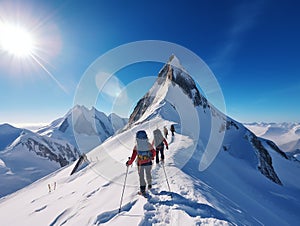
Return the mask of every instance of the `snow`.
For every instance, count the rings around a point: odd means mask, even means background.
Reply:
[[[172,65],[172,66],[176,68],[174,69],[180,70],[188,74],[188,73],[185,69],[181,64],[178,58],[174,55],[172,55],[169,60],[168,64]]]
[[[0,167],[6,167],[6,166],[2,159],[0,159]]]
[[[110,122],[112,125],[113,129],[115,132],[121,129],[127,124],[128,120],[120,117],[114,113],[111,113],[108,117]]]
[[[108,117],[103,113],[98,111],[94,108],[89,110],[83,106],[77,105],[67,113],[65,117],[60,118],[54,121],[49,125],[39,129],[36,133],[25,129],[16,128],[8,124],[0,125],[0,157],[1,161],[0,170],[0,197],[7,195],[25,186],[71,162],[79,157],[79,152],[75,147],[79,144],[82,152],[87,152],[100,144],[117,130],[121,128],[126,124],[127,120],[113,114]],[[59,128],[65,123],[64,132]],[[73,119],[74,121],[74,132],[71,125]]]
[[[115,157],[119,156],[119,161],[116,162],[114,158],[108,159],[102,152],[108,149],[116,140],[111,140],[88,154],[89,158],[96,160],[98,156],[98,161],[92,162],[90,166],[71,176],[69,174],[73,165],[65,168],[48,176],[8,197],[4,198],[0,201],[0,213],[4,213],[3,208],[5,208],[6,216],[1,216],[1,221],[3,225],[14,225],[26,222],[26,225],[48,224],[85,225],[96,225],[100,224],[107,225],[138,225],[139,223],[146,224],[152,223],[158,225],[162,224],[173,225],[176,218],[180,221],[194,223],[204,221],[208,223],[221,221],[225,221],[216,217],[205,219],[214,214],[219,214],[222,219],[222,214],[209,205],[207,201],[202,198],[198,198],[204,203],[200,205],[194,197],[192,181],[175,167],[172,160],[177,151],[168,152],[169,161],[166,162],[166,171],[170,178],[170,182],[173,192],[168,192],[162,166],[153,166],[154,184],[154,188],[148,200],[136,194],[138,188],[137,181],[137,170],[136,166],[130,167],[128,177],[121,213],[118,213],[120,197],[124,178],[125,168],[124,161],[130,153],[129,149],[125,151],[123,146],[118,149],[112,149],[109,154]],[[123,134],[121,134],[115,138],[126,146],[131,144],[131,130]],[[57,189],[48,194],[47,184],[57,182]],[[175,146],[181,146],[174,140],[170,145],[170,150]],[[174,177],[179,175],[180,180],[183,184],[175,183]],[[15,208],[15,204],[19,202],[19,197],[22,197],[22,203]],[[13,213],[15,217],[8,217],[9,213]],[[176,135],[180,144],[180,134]],[[204,210],[199,209],[204,206]],[[108,169],[109,164],[112,167]],[[178,189],[180,192],[174,192]],[[191,201],[188,197],[192,197]],[[203,214],[204,217],[199,217]]]
[[[0,187],[0,197],[4,196],[26,186],[36,180],[60,168],[60,166],[58,163],[42,157],[39,157],[34,151],[30,151],[23,147],[21,143],[22,140],[26,141],[27,138],[35,138],[29,133],[17,138],[9,147],[0,153],[1,162],[3,163],[0,167],[0,178],[1,182]],[[41,139],[40,142],[47,146]]]
[[[292,152],[298,149],[300,149],[300,123],[253,123],[249,124],[244,125],[258,136],[271,140],[277,144],[283,151],[288,152]]]
[[[190,151],[194,145],[194,141],[190,136],[178,133],[168,138],[169,148],[165,153],[166,157],[165,168],[171,188],[169,192],[162,165],[153,165],[153,189],[149,194],[149,199],[136,195],[139,188],[137,170],[135,165],[129,168],[122,206],[119,214],[120,201],[126,170],[125,163],[134,145],[134,133],[141,129],[146,129],[151,142],[153,138],[152,131],[159,125],[169,125],[175,122],[163,118],[158,115],[111,138],[87,154],[88,158],[91,162],[89,166],[70,176],[71,171],[75,163],[47,176],[19,191],[0,200],[0,216],[2,225],[123,225],[235,225],[261,225],[292,224],[300,219],[298,215],[300,191],[299,183],[289,184],[283,187],[277,185],[267,179],[251,166],[224,151],[219,153],[212,165],[206,170],[201,173],[198,169],[200,155],[198,151]],[[57,182],[57,188],[49,193],[47,185]],[[280,167],[283,159],[278,156],[275,167]],[[182,164],[182,158],[187,153],[191,156]],[[299,168],[294,168],[294,173],[299,172]],[[297,176],[291,173],[291,180]],[[282,165],[282,171],[286,165]]]
[[[167,81],[160,86],[156,83],[151,90],[154,100],[140,119],[125,130],[109,138],[86,155],[91,164],[70,176],[75,163],[59,170],[12,194],[0,199],[0,213],[1,225],[141,225],[295,225],[300,219],[299,213],[300,203],[300,190],[299,175],[300,167],[298,162],[285,159],[271,148],[266,142],[261,142],[272,157],[273,165],[284,185],[279,185],[270,180],[257,169],[258,162],[257,154],[248,139],[251,133],[240,124],[228,118],[213,107],[206,109],[199,107],[194,107],[192,100],[188,98],[178,86]],[[130,155],[135,144],[135,133],[141,129],[146,131],[150,141],[154,140],[152,131],[158,128],[162,130],[164,125],[168,127],[173,124],[177,125],[175,136],[168,136],[169,150],[165,150],[165,164],[154,164],[152,168],[153,186],[147,199],[136,194],[139,189],[138,178],[138,167],[134,164],[129,167],[121,210],[119,214],[120,203],[126,171],[125,163]],[[220,152],[215,153],[211,156],[211,147],[219,145],[220,136],[224,136],[221,142]],[[199,167],[204,155],[209,160],[204,167]],[[49,192],[47,187],[56,183],[56,189]],[[224,120],[231,123],[224,125]],[[220,135],[214,137],[217,131]]]
[[[127,120],[120,117],[114,114],[107,116],[102,112],[100,112],[94,108],[88,109],[83,106],[76,105],[63,117],[54,121],[49,125],[45,127],[36,132],[41,135],[46,135],[56,139],[65,140],[69,141],[71,144],[79,149],[81,153],[85,153],[91,150],[102,143],[105,140],[112,135],[118,130],[124,127],[127,122]]]
[[[16,128],[8,124],[4,124],[0,125],[0,152],[6,148],[9,145],[19,136],[22,131],[22,129]]]
[[[125,163],[128,156],[130,156],[134,141],[133,135],[137,130],[146,129],[151,141],[153,137],[151,132],[155,129],[157,124],[168,124],[173,123],[159,117],[155,118],[117,135],[87,154],[91,162],[89,166],[71,176],[69,175],[75,163],[52,174],[9,196],[0,199],[0,216],[2,225],[125,225],[203,225],[231,225],[288,224],[300,219],[297,214],[299,207],[299,183],[289,184],[285,187],[281,187],[271,182],[253,169],[225,152],[220,153],[211,166],[206,170],[200,173],[197,168],[199,163],[195,152],[183,168],[181,162],[183,153],[193,145],[193,140],[187,136],[176,133],[175,137],[169,136],[169,150],[165,151],[166,157],[165,167],[171,189],[171,193],[168,189],[162,166],[153,164],[153,190],[147,199],[136,194],[139,188],[138,183],[137,167],[133,165],[129,170],[121,212],[118,213],[126,169]],[[277,166],[282,166],[282,171],[289,164],[288,160],[282,165],[282,158],[278,155],[275,161]],[[49,193],[47,185],[57,182],[57,188]],[[289,167],[294,169],[289,177],[296,178],[292,174],[299,172],[299,168]]]
[[[300,160],[300,154],[295,154],[294,156],[299,162]]]

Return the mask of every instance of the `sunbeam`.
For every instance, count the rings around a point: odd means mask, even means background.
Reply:
[[[0,50],[7,55],[10,60],[8,61],[11,67],[16,71],[20,66],[23,72],[24,66],[29,68],[26,69],[34,69],[27,66],[31,63],[27,60],[30,60],[45,72],[67,95],[68,93],[66,89],[55,77],[46,67],[42,62],[46,62],[45,58],[40,56],[39,51],[45,52],[49,47],[49,51],[52,51],[52,46],[43,46],[43,43],[48,43],[43,40],[38,40],[44,38],[49,38],[42,36],[36,36],[34,26],[27,26],[21,24],[17,22],[13,23],[6,21],[2,18],[0,18]],[[31,29],[27,28],[31,27]]]
[[[43,69],[56,84],[67,94],[68,94],[67,90],[65,88],[54,76],[45,66],[41,63],[33,53],[30,54],[30,55],[35,62]]]

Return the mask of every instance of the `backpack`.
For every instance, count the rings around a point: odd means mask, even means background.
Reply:
[[[150,162],[152,154],[150,150],[151,148],[151,144],[149,143],[147,135],[145,131],[143,130],[136,132],[136,139],[137,145],[136,145],[138,156],[138,161],[145,161],[149,160]]]
[[[171,131],[174,132],[175,132],[175,129],[173,123],[170,128]]]
[[[146,139],[147,140],[148,139],[147,134],[144,130],[141,130],[137,132],[136,135],[136,139],[142,139],[142,140]]]
[[[157,129],[153,131],[154,139],[154,145],[155,147],[159,147],[160,145],[160,147],[164,145],[163,142],[164,138],[160,130],[158,129]]]

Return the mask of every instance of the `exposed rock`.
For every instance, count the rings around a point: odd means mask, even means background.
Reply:
[[[61,167],[65,166],[74,161],[78,158],[80,154],[76,148],[72,147],[68,144],[63,145],[59,143],[55,142],[53,142],[43,139],[41,139],[42,142],[36,140],[40,139],[35,139],[32,137],[27,137],[27,136],[23,138],[22,137],[20,143],[15,146],[21,145],[27,149],[27,150],[32,151],[37,154],[37,155],[55,162],[59,163]]]
[[[272,159],[265,147],[262,144],[261,140],[253,134],[251,134],[249,138],[252,144],[257,151],[259,163],[258,168],[261,173],[274,182],[280,185],[282,185],[282,183],[276,173],[272,165]]]

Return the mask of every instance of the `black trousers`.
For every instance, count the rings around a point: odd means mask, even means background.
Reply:
[[[164,160],[164,146],[157,146],[156,149],[156,163],[159,163],[159,154],[160,152],[161,160]]]

